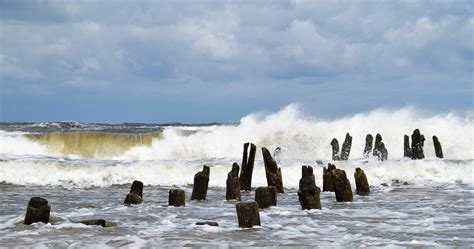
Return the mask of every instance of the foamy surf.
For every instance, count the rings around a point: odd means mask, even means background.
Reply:
[[[225,187],[227,176],[233,161],[238,161],[238,158],[228,158],[201,160],[173,160],[131,161],[101,160],[84,161],[80,159],[73,160],[33,159],[24,159],[4,160],[0,162],[0,182],[21,185],[42,185],[72,187],[91,187],[95,186],[106,187],[118,184],[127,184],[136,179],[140,179],[148,185],[170,186],[174,185],[181,186],[193,184],[194,173],[200,171],[203,165],[209,165],[211,169],[211,175],[209,185],[213,187]],[[366,173],[371,185],[377,186],[385,183],[389,185],[394,181],[418,186],[433,185],[453,185],[462,184],[474,186],[473,172],[474,160],[442,160],[433,158],[413,161],[408,159],[398,160],[390,160],[382,162],[375,160],[355,160],[344,162],[336,162],[337,167],[345,170],[350,178],[357,167],[362,167]],[[282,169],[284,187],[289,188],[298,188],[298,184],[301,177],[301,165],[313,165],[317,184],[322,185],[322,165],[317,165],[313,162],[294,160],[282,160],[279,165]],[[262,160],[258,158],[254,170],[252,186],[262,186],[267,184]]]
[[[271,148],[282,147],[283,151],[282,157],[289,159],[315,160],[319,159],[330,160],[331,156],[330,142],[332,138],[338,138],[341,142],[347,131],[352,135],[353,141],[350,159],[362,158],[366,135],[380,133],[391,158],[403,158],[403,134],[409,134],[418,127],[426,138],[424,150],[427,157],[434,156],[434,149],[431,137],[435,134],[442,143],[445,159],[474,159],[473,120],[472,115],[461,116],[453,113],[427,115],[422,112],[410,107],[395,110],[381,109],[332,120],[328,120],[304,115],[296,105],[290,105],[278,112],[266,115],[251,114],[242,118],[237,125],[216,125],[192,127],[174,126],[164,126],[162,132],[146,133],[146,129],[140,134],[124,134],[93,132],[61,132],[38,134],[29,134],[0,131],[1,146],[0,153],[8,155],[74,155],[89,158],[109,160],[173,160],[184,159],[238,157],[242,152],[242,144],[249,141],[254,143],[258,146]]]

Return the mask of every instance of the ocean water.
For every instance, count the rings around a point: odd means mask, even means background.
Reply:
[[[302,114],[294,104],[270,114],[253,114],[243,117],[238,123],[189,125],[175,124],[83,124],[75,122],[15,123],[0,123],[0,188],[3,197],[0,212],[0,246],[76,247],[231,246],[348,246],[391,247],[450,246],[471,247],[474,242],[473,187],[474,148],[473,115],[452,113],[426,114],[410,107],[396,110],[381,109],[332,120],[322,119]],[[239,229],[235,209],[236,201],[225,201],[225,182],[233,162],[241,162],[244,142],[252,142],[258,146],[252,183],[252,187],[267,186],[260,147],[283,148],[278,160],[282,170],[285,193],[278,194],[278,206],[260,210],[261,226],[248,229]],[[367,175],[371,189],[370,195],[363,197],[354,195],[354,203],[337,203],[333,193],[321,192],[322,210],[301,210],[297,194],[302,165],[313,165],[317,185],[322,188],[322,167],[331,161],[330,140],[335,137],[341,145],[347,131],[354,137],[349,161],[335,161],[337,168],[344,168],[355,192],[353,173],[356,167],[361,167]],[[45,197],[52,207],[50,224],[39,223],[27,226],[22,224],[28,201],[33,196]],[[426,137],[423,160],[411,160],[403,157],[403,134],[410,135],[417,127]],[[367,133],[381,133],[390,158],[382,162],[373,158],[363,159],[362,154]],[[190,201],[194,174],[202,169],[203,164],[211,167],[207,201]],[[144,182],[144,204],[135,206],[124,206],[123,201],[134,179]],[[184,189],[186,194],[186,207],[168,207],[168,189],[177,187]],[[103,219],[116,223],[114,227],[85,226],[75,221],[92,218]],[[443,147],[444,159],[436,159],[431,138],[434,134],[438,137]],[[217,221],[220,227],[196,226],[196,221]],[[254,201],[254,191],[241,193],[243,201]]]

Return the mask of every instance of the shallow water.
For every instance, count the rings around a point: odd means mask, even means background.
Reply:
[[[239,229],[237,220],[234,201],[225,201],[225,188],[209,188],[207,201],[189,201],[192,188],[184,186],[187,199],[186,207],[167,207],[169,186],[144,186],[144,204],[135,206],[124,206],[122,202],[129,189],[130,185],[116,185],[104,188],[73,188],[7,185],[1,185],[3,198],[0,214],[0,245],[7,247],[41,245],[50,247],[85,246],[220,246],[228,245],[233,246],[316,245],[321,246],[384,246],[388,245],[411,246],[471,246],[474,242],[473,236],[474,225],[472,189],[464,185],[453,186],[419,187],[407,185],[385,187],[373,185],[371,194],[366,197],[355,196],[353,203],[337,203],[333,193],[325,192],[321,193],[322,210],[301,210],[295,189],[286,189],[286,193],[278,194],[278,206],[260,210],[261,226],[250,229]],[[52,206],[51,224],[35,224],[28,226],[22,224],[29,196],[41,196],[47,198]],[[90,218],[99,218],[118,223],[117,227],[84,226],[73,222]],[[212,220],[219,223],[219,227],[203,226],[195,226],[196,221]],[[254,200],[254,192],[243,193],[242,200]]]

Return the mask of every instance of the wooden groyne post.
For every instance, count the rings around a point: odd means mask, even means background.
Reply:
[[[195,174],[194,180],[193,189],[191,197],[191,200],[205,200],[206,198],[208,187],[210,173],[210,169],[209,166],[203,165],[203,170]]]
[[[276,162],[272,157],[269,151],[264,147],[262,147],[262,153],[264,162],[267,181],[268,186],[275,186],[277,190],[278,193],[284,193],[282,178],[281,168],[278,167]]]
[[[254,144],[250,143],[245,143],[244,146],[240,176],[240,189],[250,191],[251,189],[252,175],[253,171],[256,152],[256,147]],[[248,151],[249,145],[250,147],[250,151]]]
[[[341,151],[340,159],[343,160],[348,160],[350,154],[352,143],[352,135],[351,137],[349,133],[346,133],[345,139],[342,146]]]
[[[236,200],[240,200],[241,197],[240,192],[240,186],[239,171],[240,167],[239,166],[235,161],[232,166],[232,170],[228,173],[228,176],[226,182],[226,200],[231,200],[235,199]]]
[[[313,173],[313,168],[310,166],[302,166],[302,176],[299,182],[299,189],[298,193],[299,201],[301,205],[302,209],[321,209],[320,195],[321,189],[315,185],[315,177]]]
[[[29,200],[24,221],[24,225],[28,225],[39,222],[48,223],[50,223],[49,222],[51,207],[46,199],[39,197],[33,197]]]
[[[259,209],[258,204],[255,202],[247,202],[243,203],[237,203],[236,206],[236,210],[238,218],[239,227],[244,228],[250,228],[254,226],[260,226],[260,222]]]
[[[136,180],[132,183],[132,184],[130,192],[127,195],[124,201],[124,204],[128,205],[133,204],[141,204],[143,201],[143,182]]]

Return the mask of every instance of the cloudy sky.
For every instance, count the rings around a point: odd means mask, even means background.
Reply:
[[[85,122],[216,122],[237,121],[246,114],[258,111],[274,111],[291,103],[299,103],[305,111],[328,118],[366,111],[381,107],[395,108],[412,105],[434,112],[473,110],[473,57],[474,1],[362,1],[67,1],[36,1],[0,0],[0,43],[1,121],[16,121],[75,120]]]

